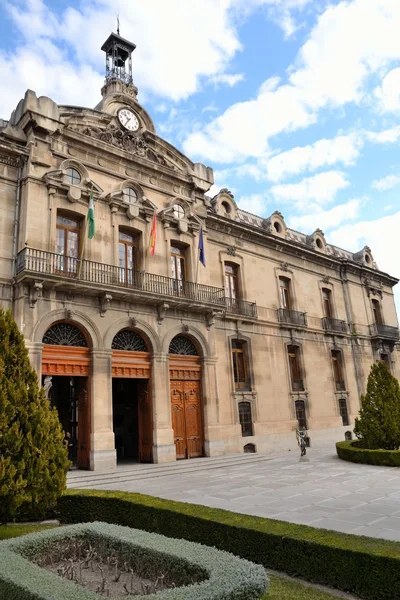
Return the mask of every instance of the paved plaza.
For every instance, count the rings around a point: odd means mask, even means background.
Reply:
[[[132,491],[169,499],[225,509],[232,511],[349,533],[400,541],[400,468],[394,468],[352,464],[340,460],[331,448],[323,450],[308,449],[306,461],[299,459],[299,453],[289,452],[275,457],[256,455],[236,455],[209,459],[205,458],[162,465],[126,465],[119,467],[116,473],[107,475],[94,473],[72,472],[69,478],[69,487]]]

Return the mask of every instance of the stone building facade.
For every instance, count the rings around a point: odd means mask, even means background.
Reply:
[[[77,467],[108,471],[123,459],[157,462],[246,451],[266,452],[296,448],[296,429],[305,428],[311,445],[343,439],[351,430],[371,364],[384,359],[393,374],[399,377],[398,324],[392,290],[398,279],[378,270],[368,246],[354,254],[328,244],[321,230],[307,235],[289,229],[279,211],[264,219],[239,209],[232,194],[224,188],[213,199],[206,195],[213,182],[212,168],[193,162],[157,134],[150,116],[138,102],[130,67],[134,45],[113,33],[103,46],[106,56],[106,78],[100,103],[94,109],[59,105],[28,90],[8,121],[0,121],[0,305],[11,308],[49,398],[57,406],[64,428],[73,434]],[[87,216],[91,196],[94,202],[95,236],[88,239]],[[155,254],[148,249],[154,222],[156,234]],[[203,236],[205,267],[199,260],[199,238]]]

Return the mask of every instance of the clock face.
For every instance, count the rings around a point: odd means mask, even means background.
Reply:
[[[118,113],[118,118],[122,126],[129,131],[133,132],[138,130],[140,125],[139,121],[135,114],[131,109],[127,108],[122,108]]]

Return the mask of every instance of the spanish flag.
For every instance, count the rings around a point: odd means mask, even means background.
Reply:
[[[156,213],[154,210],[152,228],[150,234],[150,242],[149,246],[151,255],[154,255],[155,251],[156,243],[156,224],[157,226],[156,219]]]

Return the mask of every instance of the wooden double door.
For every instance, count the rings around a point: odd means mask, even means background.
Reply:
[[[181,459],[199,457],[203,455],[203,447],[204,443],[202,411],[200,389],[200,381],[196,380],[171,380],[170,385],[171,399],[172,425],[174,432],[174,438],[176,449],[176,458]]]

